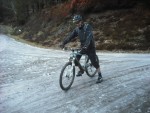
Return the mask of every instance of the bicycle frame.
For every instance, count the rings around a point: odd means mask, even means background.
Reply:
[[[70,55],[69,61],[72,62],[72,66],[75,66],[75,62],[76,62],[79,68],[85,71],[86,63],[86,62],[88,58],[89,57],[85,54],[83,54],[79,53],[80,49],[72,49],[72,53]],[[80,55],[85,56],[84,65],[82,66],[80,62],[81,61],[78,61],[76,57],[78,55]]]

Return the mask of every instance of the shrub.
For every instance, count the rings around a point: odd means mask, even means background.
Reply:
[[[70,4],[69,3],[65,3],[63,4],[59,4],[55,6],[51,6],[53,7],[49,9],[50,10],[44,13],[46,14],[42,14],[44,17],[43,16],[44,20],[50,21],[48,20],[53,20],[54,22],[54,20],[58,22],[58,21],[62,21],[63,19],[67,18],[68,15],[70,11]]]
[[[101,11],[107,9],[112,9],[123,8],[132,7],[135,3],[135,1],[134,0],[130,1],[132,0],[72,0],[71,5],[71,9],[73,10],[73,14],[75,12],[85,12],[83,13],[90,12],[94,12]]]

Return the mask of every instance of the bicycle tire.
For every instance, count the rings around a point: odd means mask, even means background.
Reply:
[[[97,72],[95,67],[94,67],[90,61],[89,57],[86,62],[86,70],[85,68],[86,74],[90,77],[94,77],[96,73]],[[96,59],[99,65],[99,60],[97,55],[96,54]],[[91,70],[92,71],[92,68],[95,70],[93,71],[94,72],[90,72],[89,67]]]
[[[64,85],[64,83],[63,83],[63,78],[65,73],[65,71],[69,71],[69,70],[67,70],[67,67],[70,66],[72,67],[72,63],[71,62],[68,62],[63,67],[60,74],[60,79],[59,79],[59,83],[62,90],[65,90],[65,91],[67,90],[70,89],[71,86],[71,87],[74,81],[74,78],[75,78],[75,67],[73,66],[73,69],[72,68],[70,72],[69,75],[68,75],[68,73],[65,75],[66,79],[69,79],[69,77],[68,76],[70,76],[70,73],[72,73],[72,77],[69,83],[68,83],[68,85],[66,86]],[[73,71],[71,72],[71,71]],[[67,77],[68,77],[68,78]]]

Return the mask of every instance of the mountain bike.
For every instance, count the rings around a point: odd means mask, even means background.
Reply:
[[[74,81],[75,76],[76,64],[74,63],[77,63],[77,65],[80,69],[84,70],[89,77],[94,77],[94,76],[96,73],[97,72],[95,67],[92,64],[89,58],[86,54],[80,54],[81,49],[71,49],[71,51],[72,51],[70,55],[69,60],[63,67],[60,74],[59,83],[62,90],[66,90],[70,89],[70,88],[72,85]],[[84,60],[83,62],[79,61],[78,61],[76,57],[77,55],[81,55],[84,56]],[[96,57],[97,61],[99,64],[99,60],[97,54]]]

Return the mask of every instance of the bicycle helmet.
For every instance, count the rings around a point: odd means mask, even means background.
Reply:
[[[75,15],[73,18],[73,23],[74,23],[78,22],[82,20],[82,17],[79,15]]]

